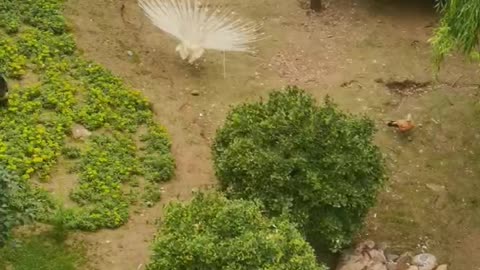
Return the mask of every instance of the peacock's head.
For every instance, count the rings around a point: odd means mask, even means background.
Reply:
[[[176,47],[176,51],[180,54],[180,57],[184,60],[188,59],[189,57],[189,63],[191,64],[202,56],[205,50],[200,46],[192,43],[186,42],[182,42]]]
[[[176,48],[176,52],[178,52],[180,56],[183,60],[185,60],[187,59],[189,55],[189,51],[185,44],[186,43],[179,43]]]

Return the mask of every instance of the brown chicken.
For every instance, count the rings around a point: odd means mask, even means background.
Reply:
[[[412,115],[408,114],[406,119],[402,119],[394,121],[390,121],[386,124],[391,127],[395,127],[398,131],[403,133],[412,130],[415,126],[412,120],[411,121],[411,116]]]

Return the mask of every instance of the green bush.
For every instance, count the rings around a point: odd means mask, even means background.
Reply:
[[[10,235],[10,232],[15,226],[25,224],[35,220],[41,221],[47,219],[51,211],[54,207],[53,201],[49,199],[48,194],[42,190],[36,189],[32,189],[22,181],[16,175],[12,174],[0,166],[0,247],[5,245]]]
[[[188,204],[173,203],[168,206],[163,224],[154,243],[151,263],[147,266],[147,270],[175,270],[186,269],[209,270],[240,270],[244,269],[289,270],[301,269],[306,270],[321,270],[326,268],[317,265],[313,250],[296,229],[294,225],[284,218],[269,219],[264,217],[258,204],[250,201],[238,200],[229,200],[217,193],[205,194],[200,193]]]
[[[171,154],[171,142],[165,129],[157,125],[153,125],[148,128],[148,132],[141,137],[141,141],[146,145],[140,150],[144,150],[144,154],[140,159],[142,166],[142,171],[146,180],[156,183],[165,182],[172,178],[174,174],[175,166],[174,160]]]
[[[0,170],[0,247],[4,246],[9,237],[10,231],[18,222],[17,212],[15,208],[12,204],[13,194],[15,191],[16,185],[11,176],[7,171],[2,168]]]
[[[312,243],[335,251],[350,242],[353,235],[359,228],[369,208],[374,204],[377,191],[385,179],[383,163],[380,152],[372,142],[374,131],[374,124],[366,118],[358,118],[341,112],[327,96],[324,106],[317,106],[313,98],[295,87],[289,87],[284,91],[274,91],[267,102],[240,105],[230,112],[224,125],[217,133],[213,148],[215,167],[220,183],[220,188],[231,198],[258,199],[262,201],[271,216],[288,213],[294,221],[299,223]]]

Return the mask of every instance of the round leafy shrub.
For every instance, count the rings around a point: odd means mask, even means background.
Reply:
[[[287,87],[286,91],[274,91],[268,101],[241,105],[233,109],[229,114],[223,127],[218,130],[213,149],[216,174],[219,179],[221,190],[226,192],[229,198],[258,199],[263,203],[271,216],[275,216],[286,213],[301,226],[311,243],[334,251],[349,243],[354,234],[359,228],[370,207],[374,204],[377,191],[384,180],[384,167],[381,154],[372,141],[375,130],[373,122],[364,117],[360,118],[341,112],[327,95],[324,106],[318,106],[312,97],[296,87]]]
[[[151,263],[147,266],[147,270],[178,270],[182,269],[211,270],[239,270],[256,269],[275,270],[279,269],[290,270],[300,269],[305,270],[323,270],[327,268],[318,265],[311,246],[305,241],[292,223],[284,218],[268,219],[262,215],[260,206],[253,201],[235,200],[229,200],[217,193],[206,194],[198,193],[189,204],[173,203],[168,206],[163,224],[154,242]]]

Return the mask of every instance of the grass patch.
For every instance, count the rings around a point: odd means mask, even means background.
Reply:
[[[84,263],[84,251],[77,247],[73,247],[69,246],[64,243],[60,243],[46,235],[41,235],[37,236],[34,236],[27,239],[21,239],[20,241],[12,242],[5,248],[0,251],[0,270],[14,269],[17,270],[70,270],[81,269],[81,267]]]

